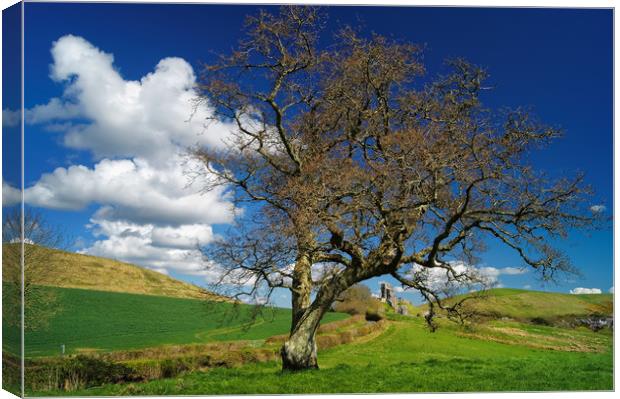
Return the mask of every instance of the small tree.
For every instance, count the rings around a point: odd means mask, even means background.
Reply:
[[[64,244],[64,236],[60,230],[48,224],[42,214],[29,208],[25,209],[22,228],[21,210],[17,209],[5,211],[3,215],[2,277],[5,288],[3,292],[3,318],[8,324],[21,327],[22,255],[22,239],[23,241],[23,263],[24,329],[28,331],[44,329],[58,309],[57,296],[50,290],[35,284],[37,280],[43,278],[61,267],[65,267],[58,258],[53,256],[52,248],[61,248]]]
[[[369,308],[376,309],[375,303],[380,301],[374,298],[373,298],[370,290],[366,285],[360,284],[355,284],[343,292],[335,301],[333,305],[333,309],[338,312],[348,313],[354,315],[365,314]]]
[[[567,258],[549,244],[554,237],[564,237],[568,228],[587,226],[593,221],[583,202],[585,192],[581,178],[550,180],[527,163],[530,150],[542,148],[561,133],[536,121],[522,110],[497,113],[484,108],[479,98],[486,76],[485,70],[462,60],[448,62],[450,73],[435,79],[425,77],[418,47],[376,35],[365,37],[345,27],[330,46],[317,46],[323,19],[320,9],[290,6],[275,15],[264,12],[248,18],[246,36],[237,49],[203,71],[200,87],[202,101],[214,110],[217,118],[235,122],[236,130],[222,148],[196,148],[192,153],[204,168],[196,171],[208,179],[204,190],[225,186],[239,205],[251,204],[228,235],[205,249],[211,265],[224,271],[221,282],[228,286],[237,282],[245,295],[268,296],[276,286],[290,289],[292,297],[292,327],[281,352],[284,369],[297,370],[318,367],[314,334],[322,318],[342,292],[363,280],[389,274],[406,287],[417,290],[428,300],[432,317],[434,305],[456,312],[458,307],[441,304],[445,288],[486,282],[471,265],[486,239],[495,239],[517,253],[523,261],[549,280],[556,272],[573,270]],[[437,287],[435,270],[441,270],[447,283]]]

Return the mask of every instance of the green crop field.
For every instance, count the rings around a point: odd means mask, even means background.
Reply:
[[[613,367],[612,334],[607,330],[596,333],[582,328],[572,329],[528,325],[516,322],[497,321],[476,327],[465,329],[459,326],[444,323],[436,333],[430,333],[420,318],[402,318],[391,322],[385,332],[374,338],[340,346],[319,352],[320,369],[298,373],[282,373],[277,362],[250,364],[235,368],[217,368],[183,374],[177,377],[142,383],[111,384],[73,392],[48,392],[40,394],[52,395],[56,394],[85,396],[94,395],[234,394],[414,392],[505,391],[613,390]]]
[[[205,301],[196,299],[176,298],[74,289],[48,287],[57,294],[60,311],[51,321],[47,329],[26,333],[25,342],[26,357],[59,355],[61,344],[65,345],[66,353],[121,350],[175,344],[200,343],[227,340],[256,340],[287,332],[290,327],[290,311],[285,309],[265,309],[252,325],[247,328],[254,307],[246,305],[235,307],[230,303]],[[4,343],[18,342],[19,330],[3,324]],[[337,313],[328,313],[325,322],[343,319],[349,315]],[[19,353],[17,348],[5,347],[6,352]]]

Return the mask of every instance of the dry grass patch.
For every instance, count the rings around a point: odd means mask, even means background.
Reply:
[[[474,331],[461,331],[456,334],[461,337],[485,340],[512,345],[520,345],[532,348],[539,349],[574,352],[604,352],[607,347],[607,339],[603,337],[586,336],[575,332],[572,335],[569,331],[551,334],[543,332],[533,332],[517,327],[495,326],[476,326]]]

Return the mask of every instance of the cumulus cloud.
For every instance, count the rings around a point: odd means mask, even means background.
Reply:
[[[436,291],[458,289],[471,285],[489,287],[502,287],[499,278],[503,275],[514,275],[527,273],[527,269],[510,267],[500,268],[490,267],[486,266],[482,267],[471,265],[463,261],[453,261],[449,263],[454,272],[453,273],[444,268],[426,268],[420,265],[414,265],[408,273],[409,277],[421,279],[425,282],[426,286]]]
[[[613,286],[609,288],[608,292],[612,294],[614,294],[614,286]]]
[[[214,238],[212,225],[232,222],[235,211],[224,190],[201,193],[205,180],[190,186],[186,171],[197,167],[181,157],[188,147],[196,144],[213,148],[221,145],[233,128],[232,124],[215,121],[204,123],[213,116],[213,110],[206,104],[196,104],[196,78],[191,65],[181,58],[171,57],[162,59],[153,69],[138,80],[124,80],[114,63],[114,56],[99,49],[80,36],[66,35],[52,43],[50,77],[65,86],[62,95],[25,110],[25,123],[41,125],[45,130],[61,133],[62,143],[70,149],[90,151],[95,161],[94,165],[75,165],[59,168],[44,174],[24,191],[25,202],[33,206],[72,211],[87,209],[93,205],[97,206],[88,226],[96,239],[80,252],[122,260],[145,266],[162,273],[173,271],[185,274],[203,276],[209,281],[215,280],[221,272],[216,265],[206,265],[197,246],[206,244]],[[19,202],[19,190],[3,183],[3,199],[5,205]],[[14,123],[15,111],[3,110],[3,120]]]
[[[69,119],[80,117],[82,114],[79,104],[75,104],[68,102],[64,102],[57,98],[53,98],[46,104],[37,105],[30,109],[25,110],[25,122],[28,124],[36,124]]]
[[[153,224],[139,224],[123,221],[115,221],[93,218],[89,227],[95,236],[101,238],[88,247],[84,248],[80,252],[98,256],[122,260],[128,262],[142,265],[162,273],[173,271],[188,275],[212,277],[202,258],[203,257],[197,246],[209,243],[213,238],[213,233],[211,227],[203,224],[183,225],[176,227],[159,227]]]
[[[527,269],[523,268],[507,267],[503,268],[487,267],[480,267],[476,268],[477,273],[478,273],[487,279],[495,283],[501,275],[518,275],[526,273]]]
[[[51,76],[55,81],[68,83],[62,98],[53,98],[46,104],[36,106],[26,111],[26,122],[31,123],[43,123],[80,117],[91,121],[86,124],[65,124],[64,144],[72,148],[89,150],[99,159],[107,157],[139,157],[147,159],[152,163],[165,161],[173,154],[186,147],[196,144],[215,146],[221,145],[233,125],[214,121],[206,125],[205,120],[212,116],[212,111],[205,103],[197,107],[195,88],[196,78],[192,66],[181,58],[171,57],[163,59],[156,65],[155,69],[138,80],[125,80],[115,68],[113,55],[103,52],[81,37],[66,35],[54,42],[51,50],[53,61],[51,68]]]
[[[2,111],[2,126],[5,127],[12,127],[19,126],[21,118],[21,115],[20,110],[16,110],[4,109]]]
[[[15,188],[3,181],[2,184],[2,202],[3,206],[10,206],[15,205],[21,202],[21,192],[19,189]]]
[[[600,294],[602,293],[601,289],[597,288],[589,288],[577,287],[569,291],[571,295],[572,294],[578,295],[579,294]]]
[[[200,193],[201,182],[197,181],[195,185],[188,186],[181,159],[173,156],[168,163],[154,167],[147,160],[139,158],[119,160],[104,159],[91,168],[81,165],[76,165],[66,168],[58,168],[50,173],[43,174],[38,181],[24,192],[25,201],[31,205],[55,209],[80,210],[93,203],[103,205],[97,212],[97,219],[118,220],[127,220],[138,223],[152,223],[164,225],[176,225],[196,223],[228,223],[232,221],[234,209],[224,195],[223,189],[205,193]]]
[[[590,208],[590,210],[594,213],[601,213],[605,211],[607,209],[606,206],[600,204],[598,205],[592,205]]]

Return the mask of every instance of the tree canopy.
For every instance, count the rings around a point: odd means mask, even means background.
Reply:
[[[247,19],[246,36],[231,54],[221,56],[219,62],[205,67],[200,86],[201,101],[215,111],[215,118],[235,121],[236,130],[222,148],[194,148],[193,155],[204,168],[197,172],[209,178],[205,191],[225,185],[238,205],[254,204],[227,236],[204,249],[211,262],[224,270],[222,284],[237,283],[242,294],[265,296],[278,286],[291,289],[293,319],[290,337],[282,349],[284,369],[317,367],[314,334],[321,318],[341,292],[359,282],[381,275],[391,275],[404,286],[418,291],[434,306],[442,306],[441,298],[447,286],[484,285],[485,281],[475,267],[455,267],[464,263],[472,266],[489,239],[498,241],[519,255],[524,265],[536,269],[545,280],[559,272],[573,270],[568,258],[550,244],[554,238],[565,236],[569,229],[589,226],[594,219],[587,207],[588,190],[582,177],[551,179],[528,162],[530,152],[541,150],[562,132],[539,122],[524,109],[496,111],[486,108],[480,100],[487,76],[485,70],[462,59],[448,61],[446,74],[436,77],[426,74],[419,47],[375,34],[363,34],[345,26],[328,45],[318,45],[325,16],[321,8],[287,6],[277,14],[262,12]],[[440,287],[432,283],[435,269],[444,272],[447,283]]]

